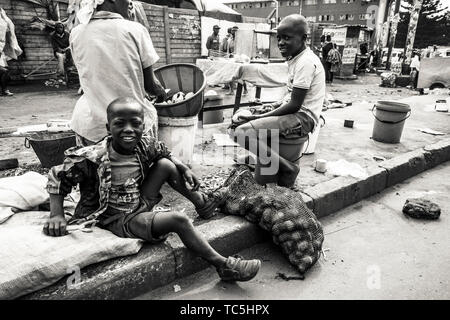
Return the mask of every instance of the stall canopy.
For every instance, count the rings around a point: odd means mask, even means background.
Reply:
[[[205,12],[203,13],[210,12],[223,13],[227,14],[240,15],[240,14],[229,7],[220,2],[216,0],[190,0],[196,7],[198,11]]]

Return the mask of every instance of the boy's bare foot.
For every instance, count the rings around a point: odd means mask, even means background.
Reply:
[[[257,259],[249,260],[244,260],[240,255],[235,255],[227,258],[225,266],[217,269],[218,274],[223,281],[246,281],[250,280],[255,277],[259,270],[261,265],[261,261]]]

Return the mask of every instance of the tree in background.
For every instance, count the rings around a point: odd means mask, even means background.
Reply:
[[[450,8],[446,7],[440,0],[423,0],[423,3],[418,22],[415,40],[414,44],[414,48],[425,48],[431,45],[446,46],[450,46],[450,34],[449,30],[450,24]],[[415,0],[403,0],[401,4],[400,19],[398,26],[395,47],[398,48],[403,48],[405,44],[410,17],[410,10]]]

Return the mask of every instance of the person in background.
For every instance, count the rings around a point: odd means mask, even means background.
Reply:
[[[329,72],[329,83],[332,84],[334,76],[334,73],[339,72],[342,61],[341,55],[335,43],[332,43],[333,47],[333,48],[328,51],[327,60],[327,64],[328,62],[330,67]]]
[[[331,76],[330,74],[331,64],[327,61],[328,59],[328,52],[334,47],[332,42],[331,41],[331,35],[326,35],[326,41],[322,49],[322,59],[325,69],[326,82],[328,83],[332,80],[330,80]]]
[[[222,53],[222,55],[227,55],[228,49],[228,42],[231,35],[232,28],[228,28],[227,30],[227,34],[223,40],[220,46],[220,49]],[[229,83],[227,83],[221,88],[225,90],[230,90],[230,86]]]
[[[221,46],[220,44],[220,49],[223,53],[227,53],[228,51],[228,42],[231,36],[232,27],[227,29],[227,34],[223,40],[222,41]]]
[[[227,49],[228,48],[227,52],[230,58],[234,58],[235,46],[235,41],[236,33],[239,28],[235,25],[231,30],[231,35],[228,41]],[[231,82],[227,85],[229,85],[229,92],[225,93],[228,95],[234,95],[234,82]],[[243,85],[243,90],[242,94],[247,96],[248,92],[246,83],[244,80]]]
[[[415,53],[413,53],[413,55],[410,66],[410,83],[412,87],[412,88],[416,89],[417,87],[418,78],[420,67],[420,63],[419,54]]]
[[[218,25],[214,25],[213,28],[213,34],[209,36],[206,43],[206,47],[208,50],[208,56],[219,56],[220,42],[219,32],[220,28]]]
[[[164,89],[154,74],[153,66],[159,59],[148,31],[142,24],[129,20],[131,4],[130,0],[84,0],[84,6],[80,8],[77,14],[80,24],[70,32],[70,46],[74,62],[79,74],[80,84],[84,92],[77,102],[72,115],[71,128],[76,133],[78,145],[86,146],[101,140],[108,134],[105,127],[106,119],[106,107],[115,99],[123,96],[132,97],[139,101],[145,110],[145,129],[147,134],[157,137],[158,131],[157,127],[158,123],[156,110],[148,98],[149,94],[156,96],[158,102],[164,101],[167,95]]]
[[[70,49],[69,34],[65,29],[65,25],[58,21],[55,25],[55,31],[51,35],[51,41],[55,57],[56,57],[58,61],[58,65],[57,74],[59,76],[64,76],[65,72],[65,68],[64,66],[67,59],[71,59]]]
[[[10,72],[6,58],[6,56],[2,51],[0,54],[0,84],[1,90],[0,95],[5,96],[11,96],[14,94],[8,90],[8,84],[11,78],[10,76]]]
[[[13,94],[7,88],[9,83],[11,79],[11,72],[8,65],[8,60],[14,60],[18,59],[23,52],[18,43],[15,33],[15,27],[12,21],[6,14],[5,10],[0,7],[0,90],[1,88],[0,95],[3,96],[12,96]]]

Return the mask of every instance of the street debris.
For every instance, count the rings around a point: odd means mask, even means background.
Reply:
[[[305,279],[304,275],[296,276],[287,276],[286,274],[279,272],[277,272],[277,276],[274,278],[280,278],[286,281],[297,280],[303,280]]]
[[[435,109],[435,111],[440,112],[448,112],[449,108],[449,103],[450,102],[446,101],[450,99],[445,100],[441,99],[440,100],[436,100]]]
[[[381,156],[374,155],[372,158],[376,161],[386,161],[386,158],[385,158]]]
[[[213,134],[213,138],[217,146],[221,147],[232,146],[239,146],[238,142],[237,144],[228,134],[215,133],[217,134]]]
[[[329,174],[336,176],[350,176],[356,178],[365,178],[369,175],[367,173],[359,164],[355,163],[348,162],[347,160],[341,159],[337,161],[332,161],[327,163],[327,170]]]
[[[327,168],[327,161],[322,159],[317,159],[315,162],[315,171],[322,173],[326,172]]]
[[[445,135],[445,133],[437,131],[427,128],[419,128],[418,130],[424,133],[425,133],[433,135]]]
[[[18,159],[16,158],[9,158],[11,159],[6,159],[0,160],[0,170],[14,169],[18,167],[19,166]]]
[[[232,169],[228,168],[229,169],[223,170],[221,169],[212,174],[210,174],[203,176],[200,180],[201,185],[200,186],[204,191],[209,192],[213,191],[221,187],[228,177]]]
[[[406,200],[405,204],[402,210],[404,214],[413,218],[420,219],[435,220],[439,218],[441,211],[440,207],[435,203],[423,198],[412,198]]]
[[[270,232],[274,243],[280,246],[282,252],[296,268],[302,276],[316,263],[322,253],[323,235],[323,228],[312,211],[307,207],[300,194],[287,188],[269,185],[263,186],[258,184],[249,170],[246,166],[238,166],[230,175],[221,188],[212,195],[222,200],[222,213],[241,216],[249,221],[258,225],[263,229]]]
[[[344,120],[344,127],[351,128],[353,128],[354,122],[354,120]]]
[[[45,86],[50,87],[59,88],[61,86],[65,86],[66,84],[66,82],[64,80],[60,79],[50,79],[44,82],[44,84]]]
[[[173,288],[175,293],[179,292],[180,290],[181,292],[181,287],[178,285],[174,285]]]

